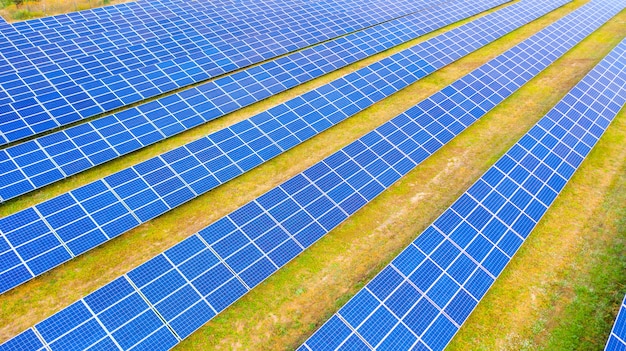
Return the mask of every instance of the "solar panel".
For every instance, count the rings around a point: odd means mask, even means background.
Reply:
[[[388,22],[251,68],[169,97],[84,124],[73,127],[21,144],[0,151],[0,163],[5,172],[0,173],[0,202],[59,180],[194,127],[297,85],[424,34],[502,3],[504,0],[473,2],[467,5],[451,5]],[[454,47],[457,51],[465,45],[458,41]]]
[[[613,327],[605,348],[605,351],[622,351],[626,350],[626,297],[625,297],[620,307],[615,323]]]
[[[297,14],[300,20],[285,18],[285,25],[281,28],[256,37],[243,34],[239,36],[212,26],[205,28],[186,26],[184,31],[178,35],[89,56],[82,60],[62,60],[58,63],[55,57],[71,50],[79,50],[77,44],[72,44],[66,49],[54,49],[58,54],[51,58],[42,53],[36,53],[37,60],[12,58],[9,62],[24,69],[0,76],[0,85],[6,92],[0,99],[0,130],[8,143],[84,119],[152,97],[296,50],[410,13],[425,7],[424,0],[420,0],[404,7],[400,1],[373,6],[369,12],[359,9],[342,16],[307,16],[306,11]]]
[[[54,49],[56,52],[50,59],[54,58],[54,63],[57,64],[61,59],[60,55],[66,53],[64,49],[59,54],[59,49],[55,47]],[[92,49],[94,44],[90,44],[89,40],[84,37],[80,37],[80,42],[77,44],[81,44],[88,47],[86,48]],[[78,66],[79,67],[73,67],[73,73],[78,77],[82,77],[82,79],[76,79],[80,81],[84,80],[85,71],[83,70],[75,72],[75,69],[79,69],[82,67]],[[127,34],[123,35],[110,36],[113,37],[121,37],[125,38],[130,37],[127,41],[128,42],[136,43],[138,41],[132,38],[131,34]],[[47,56],[39,54],[38,55],[37,63],[39,68],[43,64],[42,60],[46,59]],[[40,45],[33,49],[33,50],[37,49],[41,50],[42,47],[46,47],[45,43],[37,43]],[[76,44],[71,43],[71,46],[74,50],[68,50],[68,52],[81,51],[76,49]],[[99,62],[94,63],[93,58],[87,63],[91,66]],[[107,62],[110,66],[110,57],[105,55],[105,59],[107,59]],[[249,26],[249,22],[254,22],[254,19],[249,21],[245,21],[245,25]],[[98,32],[97,35],[102,37],[102,33]],[[171,44],[171,37],[169,45],[176,45],[176,43]],[[232,36],[231,34],[236,34],[236,32],[232,33],[227,33]],[[151,30],[149,34],[148,32],[147,35],[151,35],[152,34]],[[203,24],[202,20],[201,22],[197,24]],[[9,71],[8,67],[5,71]],[[103,38],[108,38],[108,35]],[[52,72],[47,72],[48,75]],[[61,37],[65,39],[65,36]],[[59,79],[56,76],[55,79]],[[92,66],[88,68],[93,68]],[[178,38],[179,40],[182,38]],[[100,76],[103,74],[99,74]],[[283,21],[284,23],[284,18]],[[64,67],[67,68],[69,67]]]
[[[412,243],[309,338],[298,350],[307,351],[356,349],[370,350],[443,350],[500,274],[550,206],[626,101],[626,40],[622,42],[600,63],[447,210]],[[603,6],[600,1],[590,3],[583,11]],[[556,38],[565,33],[556,30],[548,36]],[[624,7],[616,2],[609,6],[620,9]]]
[[[284,0],[274,4],[256,5],[256,11],[245,14],[240,13],[226,21],[214,10],[206,9],[200,4],[184,11],[176,6],[168,6],[156,13],[157,18],[150,18],[148,23],[135,23],[137,18],[129,14],[113,19],[108,18],[102,21],[79,26],[63,27],[63,36],[56,31],[39,30],[30,34],[29,38],[13,38],[8,43],[19,46],[15,49],[10,46],[3,48],[6,56],[11,56],[12,62],[16,69],[25,69],[34,68],[35,64],[31,59],[36,59],[36,65],[48,64],[88,55],[139,44],[151,39],[165,39],[169,45],[178,45],[167,37],[174,37],[178,40],[208,40],[215,43],[219,38],[228,39],[256,36],[269,33],[280,28],[288,28],[295,32],[301,30],[304,24],[320,19],[337,21],[337,15],[341,14],[365,11],[366,16],[374,10],[378,12],[389,12],[388,8],[381,8],[374,3],[365,3],[352,1],[328,2],[317,2],[303,6],[288,6]],[[403,2],[395,1],[391,12],[384,15],[391,16],[410,13],[411,9]],[[351,24],[356,23],[348,17],[340,20]],[[47,52],[52,53],[55,57],[48,57]],[[404,10],[398,12],[399,7]],[[212,35],[204,39],[207,34]]]
[[[154,15],[171,14],[177,16],[184,15],[191,19],[207,17],[201,13],[209,11],[211,17],[205,19],[209,23],[230,23],[245,20],[256,15],[272,15],[276,13],[281,13],[286,9],[300,9],[304,5],[319,7],[328,2],[309,2],[278,0],[274,1],[252,2],[222,2],[213,4],[206,2],[190,4],[182,1],[144,1],[120,4],[104,8],[100,8],[84,11],[14,23],[13,36],[7,36],[12,40],[16,40],[15,33],[31,35],[35,32],[43,34],[55,34],[49,29],[64,30],[70,30],[73,35],[93,34],[94,25],[107,29],[109,25],[118,25],[127,21],[134,26],[139,20],[152,19]]]
[[[186,29],[180,26],[199,28],[208,28],[207,25],[224,25],[223,30],[230,32],[236,36],[241,33],[248,35],[266,33],[272,29],[266,24],[277,24],[282,26],[289,19],[296,20],[288,24],[292,26],[302,20],[302,13],[311,15],[306,21],[319,15],[323,16],[336,15],[329,11],[335,10],[343,13],[366,8],[372,5],[352,1],[330,2],[326,1],[316,2],[296,2],[284,0],[277,0],[258,3],[240,3],[235,6],[226,7],[221,4],[213,6],[205,2],[191,5],[181,2],[169,2],[156,6],[151,2],[143,2],[142,6],[127,7],[127,11],[111,16],[94,17],[86,22],[58,24],[51,23],[49,17],[46,24],[41,20],[16,23],[14,31],[8,35],[3,33],[9,43],[17,47],[4,47],[2,52],[31,49],[39,45],[45,45],[58,42],[64,43],[80,37],[76,44],[84,44],[86,40],[94,38],[106,41],[107,37],[101,34],[133,36],[146,35],[147,40],[166,34],[175,35]],[[147,27],[153,36],[141,31]],[[25,55],[39,51],[26,51]],[[403,6],[404,2],[394,2]],[[95,45],[102,44],[99,40]]]
[[[5,268],[0,273],[0,291],[5,291],[145,222],[243,173],[300,143],[450,62],[464,54],[490,42],[481,36],[488,35],[492,40],[564,3],[560,2],[521,2],[476,20],[373,64],[244,121],[168,152],[0,220],[0,230],[10,244],[0,258]],[[430,153],[442,145],[439,141],[428,139],[429,133],[446,142],[466,125],[491,108],[534,74],[521,71],[522,77],[513,76],[517,80],[494,90],[482,90],[490,100],[480,99],[476,102],[463,95],[458,96],[464,104],[438,96],[424,103],[424,112],[446,99],[444,104],[434,110],[433,117],[442,117],[444,125],[450,124],[448,130],[436,123],[415,138],[417,142],[429,140],[424,149]],[[483,83],[473,83],[482,76],[476,75],[456,84],[459,91],[469,84],[483,88]],[[467,44],[458,55],[444,43],[454,44],[459,35]],[[537,67],[545,67],[551,60],[547,58],[541,62],[529,61]],[[569,47],[575,43],[573,39],[563,44]],[[559,46],[553,53],[559,53],[565,47]],[[441,107],[451,111],[446,115]],[[475,106],[468,115],[469,106]],[[420,149],[406,152],[424,152]]]
[[[138,14],[133,12],[128,12],[122,16],[106,18],[107,23],[97,22],[81,23],[80,28],[66,26],[60,29],[47,30],[40,25],[36,31],[29,33],[28,37],[21,36],[12,37],[8,40],[3,40],[5,45],[0,46],[0,51],[5,57],[10,57],[13,65],[20,68],[24,68],[19,56],[28,53],[36,55],[35,59],[38,66],[42,65],[44,59],[53,59],[55,64],[71,56],[97,53],[100,48],[109,49],[118,49],[117,54],[123,54],[118,50],[125,46],[138,44],[146,40],[161,37],[166,34],[170,36],[178,34],[181,41],[180,35],[190,26],[202,26],[220,24],[228,26],[222,28],[227,31],[234,30],[229,34],[237,35],[241,30],[232,27],[236,24],[232,21],[243,22],[246,33],[258,29],[262,30],[267,29],[263,25],[256,29],[251,26],[259,26],[259,20],[245,18],[241,9],[248,9],[243,3],[234,8],[237,14],[226,21],[215,13],[208,15],[203,10],[208,7],[203,4],[195,4],[190,12],[188,6],[181,6],[175,2],[168,2],[164,6],[160,6],[160,11],[142,12]],[[265,6],[254,11],[244,11],[247,16],[254,12],[257,18],[274,19],[282,13],[287,6],[288,1],[264,2]],[[13,70],[7,61],[5,62],[4,73]],[[14,27],[8,26],[7,32],[15,32]],[[41,53],[43,49],[53,52],[48,55]],[[154,7],[152,1],[148,4],[144,2],[150,9]],[[54,18],[47,17],[44,21],[49,22]],[[34,21],[16,23],[17,26]],[[69,50],[64,50],[63,46],[68,46]],[[0,35],[5,35],[5,30]],[[145,20],[151,21],[146,24]]]
[[[276,1],[250,2],[240,2],[234,6],[232,1],[226,1],[218,3],[204,2],[192,5],[188,3],[179,1],[141,1],[119,4],[102,8],[98,8],[15,23],[13,31],[8,34],[2,33],[10,40],[25,38],[32,39],[33,32],[39,32],[45,37],[59,31],[71,30],[72,36],[90,34],[94,33],[94,27],[107,29],[109,24],[118,25],[122,23],[134,25],[164,14],[170,14],[177,17],[183,15],[197,18],[201,12],[212,10],[213,17],[209,19],[207,23],[222,23],[248,17],[253,13],[264,14],[282,10],[282,8],[291,8],[304,2],[280,0]]]
[[[431,135],[429,140],[418,140],[420,133],[445,120],[440,116],[434,116],[437,93],[416,107],[432,106],[427,112],[414,115],[416,108],[409,110],[320,162],[107,285],[7,342],[9,346],[39,332],[45,339],[42,327],[55,326],[60,330],[46,331],[48,345],[64,333],[76,336],[79,323],[85,323],[123,297],[138,294],[166,324],[178,339],[183,339],[246,293],[421,162],[428,155],[427,146],[434,141],[443,145],[446,139]],[[411,262],[432,258],[432,264],[424,265],[425,269],[439,269],[437,265],[456,267],[451,258],[463,265],[458,269],[449,268],[452,275],[430,292],[427,298],[442,303],[460,275],[476,272],[468,280],[467,291],[472,294],[483,294],[487,286],[480,279],[488,279],[502,269],[501,257],[483,248],[496,236],[513,239],[498,240],[504,253],[514,251],[528,234],[540,215],[534,202],[544,202],[543,212],[575,170],[572,155],[586,155],[624,102],[626,70],[622,63],[626,41],[587,76],[570,94],[493,167],[502,178],[495,182],[493,171],[488,172],[466,195],[477,200],[473,205],[465,200],[456,204],[434,223],[433,229],[420,236],[413,247],[394,261],[399,272],[416,270]],[[411,301],[412,284],[399,296],[386,287],[399,283],[395,266],[391,266],[366,288],[370,296],[351,300],[360,303],[340,317],[336,316],[319,331],[318,344],[312,337],[303,348],[334,349],[346,339],[349,346],[363,345],[364,341],[345,325],[344,320],[363,321],[371,314],[377,318],[360,330],[371,339],[380,338],[390,349],[400,350],[401,345],[391,343],[413,337],[409,329],[405,334],[396,327],[388,337],[380,326],[394,327],[397,323],[390,312],[371,313],[371,307],[381,303],[376,296],[394,296],[395,308],[400,309]],[[580,21],[581,16],[597,15],[605,19],[603,12],[617,14],[618,10],[595,11],[603,5],[598,2],[586,6],[506,53],[514,53],[510,61],[499,56],[486,66],[497,71],[519,57],[534,53],[540,57],[541,47],[532,48],[538,39],[548,44],[558,41],[557,35],[580,37],[589,27]],[[496,193],[517,209],[518,195],[502,193],[498,184],[509,178],[518,191],[526,189],[534,194],[521,215],[503,230],[490,222],[481,224],[497,201],[488,200]],[[552,139],[557,141],[544,156],[549,175],[540,190],[528,188],[525,181],[518,185],[520,169],[528,167],[528,156],[543,154],[538,146],[552,144]],[[110,335],[115,342],[118,335],[134,333],[130,330],[117,334],[99,317],[95,317],[105,327],[92,342],[100,342]],[[462,316],[473,297],[467,294],[468,300],[461,300],[448,309],[455,317]],[[457,246],[466,247],[467,260],[439,254],[442,247],[453,251]],[[558,164],[551,164],[551,155],[558,157],[561,144],[569,143],[570,135],[576,140]],[[471,240],[463,243],[475,227],[483,231],[485,241]],[[443,328],[439,338],[453,335],[440,317],[431,327]],[[542,158],[532,170],[540,180],[545,175]],[[593,107],[577,111],[579,100],[590,98]],[[445,239],[438,231],[450,231],[450,245],[438,244]],[[410,275],[419,278],[418,286],[428,283],[429,274]],[[85,304],[92,308],[91,314],[72,311]],[[479,260],[484,270],[472,261],[478,255],[488,258]],[[417,316],[430,316],[427,305]],[[408,143],[414,143],[413,151],[406,154]],[[472,99],[467,97],[459,106],[467,106]],[[564,104],[568,106],[566,114],[559,112]],[[543,53],[556,59],[559,53]],[[527,143],[527,137],[536,141],[534,146]],[[131,318],[139,313],[131,312],[125,318]],[[127,283],[128,287],[123,289],[116,286]],[[528,180],[535,176],[526,171]],[[483,236],[474,230],[474,237]],[[503,224],[510,221],[502,216]]]

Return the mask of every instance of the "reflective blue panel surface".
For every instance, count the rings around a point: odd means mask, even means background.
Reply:
[[[350,74],[225,129],[55,198],[0,220],[0,229],[19,255],[33,244],[37,250],[23,260],[34,276],[77,255],[82,253],[235,177],[302,142],[450,62],[456,58],[487,43],[478,33],[493,39],[537,17],[563,2],[519,3],[478,19]],[[299,194],[290,203],[282,205],[287,212],[295,205],[317,200],[308,211],[325,216],[320,221],[321,228],[331,228],[359,208],[400,177],[512,92],[512,85],[486,89],[475,82],[484,74],[481,70],[444,90],[450,94],[462,89],[482,89],[489,99],[476,102],[475,92],[456,95],[455,100],[441,98],[444,92],[437,94],[380,128],[379,136],[373,135],[363,139],[372,148],[357,156],[366,146],[355,146],[348,149],[355,156],[354,161],[320,180],[321,191],[331,190],[326,199],[317,199],[314,192]],[[461,53],[443,55],[450,47],[438,44],[444,39],[463,37],[468,46],[462,47],[447,41]],[[6,282],[7,290],[31,278],[26,274],[20,274]],[[352,167],[367,166],[334,190],[341,179],[353,174]],[[29,261],[53,249],[43,265]],[[286,223],[287,229],[295,229],[305,218],[298,217]],[[15,261],[13,253],[9,267],[23,267],[24,263]],[[485,70],[495,73],[499,64],[484,65]],[[511,76],[522,83],[534,75]],[[332,203],[341,204],[341,210],[337,208],[326,214]],[[28,229],[32,222],[41,227],[41,232]],[[539,69],[552,61],[536,62]],[[277,215],[280,222],[287,217],[285,212]],[[364,189],[358,196],[349,189]],[[31,241],[25,244],[24,235]],[[311,234],[311,241],[318,234]]]
[[[394,350],[443,350],[527,237],[609,125],[626,101],[626,39],[606,57],[446,211],[410,245],[305,342],[301,349],[310,351],[325,350],[339,350],[356,338],[366,344],[368,350],[386,350],[392,345]],[[585,35],[574,33],[580,20],[605,6],[599,1],[589,4],[553,25],[551,29],[570,27],[576,40]],[[621,312],[607,345],[607,350],[624,350],[625,316]],[[338,321],[342,321],[342,332],[329,332],[338,328]],[[542,60],[540,55],[529,55],[526,59]]]
[[[99,290],[34,327],[47,343],[62,342],[65,333],[91,327],[99,343],[110,338],[119,344],[134,345],[161,333],[182,339],[258,284],[422,161],[424,152],[406,154],[400,146],[409,140],[416,144],[414,151],[436,141],[443,145],[437,136],[448,127],[446,114],[434,116],[434,111],[444,110],[438,101],[446,88],[291,179],[207,227]],[[624,103],[626,90],[625,41],[600,63],[562,102],[569,106],[580,106],[572,95],[580,93],[580,100],[594,96],[592,105],[578,110],[558,105],[523,138],[426,231],[345,306],[300,349],[349,349],[427,347],[442,349],[487,290],[609,124]],[[560,28],[562,33],[581,30],[577,16],[616,14],[620,9],[606,9],[593,2],[545,30]],[[526,57],[541,57],[529,43],[537,37],[533,37],[451,85],[490,68],[507,66],[516,55],[534,54]],[[509,203],[519,212],[508,224],[499,214]],[[422,135],[430,126],[437,126],[438,134]],[[152,317],[154,312],[166,323],[167,331]],[[460,115],[474,117],[475,106]],[[554,144],[543,156],[538,157],[547,144]],[[121,176],[111,182],[124,184],[125,178]],[[215,139],[218,143],[229,138],[227,134]],[[69,321],[60,327],[56,321],[65,318]],[[517,193],[531,195],[529,201]],[[418,107],[424,112],[413,115]],[[145,172],[140,166],[135,172]],[[95,318],[99,325],[89,322]],[[561,157],[559,162],[548,161]]]

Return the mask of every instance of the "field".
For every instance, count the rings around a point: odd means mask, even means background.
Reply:
[[[623,11],[380,196],[178,346],[175,350],[292,350],[300,344],[441,213],[535,123],[626,35],[626,11]],[[447,348],[451,350],[602,350],[605,343],[626,288],[626,113],[623,109],[541,222]],[[7,293],[0,296],[0,343],[94,290],[277,185],[403,111],[587,2],[577,0],[523,27],[401,91],[353,117],[238,178],[67,263]],[[220,129],[465,22],[461,22],[315,80],[177,136],[12,201],[0,206],[0,218]]]
[[[12,22],[66,13],[74,11],[79,11],[127,2],[129,0],[31,0],[27,0],[18,6],[14,0],[0,0],[0,16],[4,18],[7,22]]]

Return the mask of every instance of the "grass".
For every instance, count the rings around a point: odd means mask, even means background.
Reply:
[[[450,346],[450,350],[525,350],[599,350],[603,348],[625,290],[626,218],[626,153],[623,146],[626,139],[626,112],[622,111],[538,226],[467,322]]]
[[[625,35],[623,12],[400,181],[300,256],[178,346],[176,350],[286,350],[295,348],[403,248],[516,141]],[[589,332],[596,346],[604,343],[615,312],[612,299],[625,292],[617,277],[623,276],[623,250],[619,251],[619,227],[623,228],[624,212],[619,210],[625,196],[623,181],[626,161],[626,114],[623,110],[541,223],[449,346],[452,350],[541,348],[552,350],[566,349]],[[0,297],[0,342],[43,319],[285,180],[465,74],[581,5],[586,1],[574,2],[516,31],[428,77],[256,169]],[[422,38],[296,88],[180,135],[0,206],[0,216],[4,216],[168,150],[240,120],[424,39]],[[578,323],[565,323],[564,318],[583,318],[587,311],[598,311],[597,323],[577,330]],[[611,262],[618,263],[613,274],[601,275],[602,267]],[[595,300],[594,291],[605,291]]]
[[[18,7],[11,1],[0,1],[0,16],[4,18],[7,22],[13,22],[54,15],[67,13],[69,12],[86,10],[99,7],[123,3],[131,0],[46,0],[26,1]]]
[[[566,289],[555,289],[551,297],[553,304],[546,312],[554,311],[558,308],[562,313],[558,314],[559,319],[554,321],[554,327],[542,336],[542,348],[549,350],[557,349],[564,350],[589,350],[600,349],[604,344],[603,339],[612,326],[617,309],[623,298],[623,294],[626,289],[626,263],[623,259],[626,255],[626,168],[623,168],[609,189],[608,196],[599,210],[594,215],[594,219],[584,232],[591,242],[585,242],[582,251],[586,253],[576,257],[576,263],[566,275],[567,279],[559,283]],[[570,302],[564,307],[556,305],[564,302]]]

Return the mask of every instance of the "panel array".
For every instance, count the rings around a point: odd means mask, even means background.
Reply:
[[[265,0],[261,2],[241,1],[221,1],[217,3],[204,2],[199,4],[194,4],[177,0],[165,1],[161,0],[149,1],[141,0],[102,7],[92,9],[23,21],[12,24],[13,31],[5,33],[0,33],[0,37],[5,37],[11,41],[22,38],[14,35],[28,35],[34,32],[40,32],[48,34],[54,33],[52,29],[64,30],[70,27],[73,31],[71,37],[75,35],[84,35],[84,30],[91,34],[90,25],[99,25],[103,19],[117,21],[120,17],[125,16],[133,22],[142,20],[168,9],[175,9],[177,13],[192,14],[194,8],[207,9],[212,8],[222,12],[220,14],[216,13],[209,23],[215,22],[232,21],[232,19],[249,17],[252,13],[261,13],[265,11],[275,9],[279,6],[293,7],[297,3],[301,4],[306,1]],[[76,25],[87,27],[81,27],[77,30]],[[35,41],[35,45],[40,43]]]
[[[188,27],[178,36],[165,38],[85,57],[82,61],[68,60],[57,63],[52,59],[50,64],[36,64],[46,56],[39,54],[33,66],[16,73],[9,72],[0,79],[0,85],[5,91],[0,98],[0,134],[8,143],[133,103],[241,68],[283,54],[404,15],[428,6],[423,0],[407,4],[407,0],[399,0],[390,3],[379,0],[341,16],[323,15],[310,17],[305,13],[296,13],[298,18],[285,18],[285,27],[256,37],[235,37],[217,27],[210,26],[205,29]],[[328,3],[328,7],[338,7],[345,1]],[[206,35],[201,34],[201,30],[211,31]],[[90,76],[87,72],[94,72],[96,76]],[[289,28],[293,21],[295,28]]]
[[[534,68],[528,61],[534,55],[558,57],[560,51],[540,53],[543,49],[535,45],[539,39],[550,47],[557,35],[563,35],[575,42],[583,38],[579,15],[606,17],[602,13],[617,13],[616,8],[601,10],[597,2],[587,6],[516,47],[421,103],[301,173],[74,304],[0,346],[1,351],[11,350],[18,343],[32,342],[34,346],[22,350],[37,349],[44,340],[48,346],[62,338],[71,339],[80,335],[82,325],[92,323],[101,329],[85,348],[109,338],[115,343],[120,335],[135,335],[131,330],[116,334],[115,327],[120,323],[109,323],[103,314],[128,296],[138,295],[136,305],[143,306],[140,297],[160,316],[177,338],[183,339],[281,267],[388,187],[462,130],[476,119],[474,115],[482,105],[473,101],[482,96],[481,103],[493,96],[512,94],[504,85],[499,92],[492,91],[488,97],[480,95],[479,78],[500,72],[509,65],[511,71],[526,75],[519,67]],[[392,291],[397,266],[402,270],[413,271],[412,262],[426,259],[426,253],[434,260],[413,274],[419,287],[431,280],[441,282],[427,296],[438,302],[451,298],[446,292],[463,275],[473,275],[468,290],[472,294],[484,293],[485,285],[478,279],[493,279],[510,249],[519,246],[541,214],[562,188],[624,102],[626,70],[623,63],[626,41],[591,73],[476,184],[424,234],[387,269],[364,290],[373,296],[353,299],[350,320],[365,319],[380,301],[374,296],[393,295],[396,309],[410,308],[413,285],[403,287],[400,293]],[[365,345],[362,338],[349,336],[354,331],[341,329],[342,318],[335,317],[303,347],[332,349],[338,339],[348,339],[350,349]],[[375,319],[360,331],[368,337],[384,339],[389,350],[400,350],[401,342],[414,337],[409,330],[399,330],[386,338],[381,328],[394,326],[393,315],[385,310],[374,314]],[[437,265],[447,266],[458,261],[461,268],[451,270],[451,278],[445,279],[421,274],[426,269],[439,269]],[[499,236],[506,238],[502,255],[494,254],[489,241]],[[438,112],[445,106],[451,112],[472,105],[471,110],[461,112],[459,119]],[[456,259],[454,255],[466,255],[456,245],[467,248],[468,255],[488,257],[475,263],[472,258]],[[463,295],[452,310],[459,316],[467,310]],[[503,215],[501,225],[492,224],[490,209]],[[439,244],[445,239],[439,230],[448,231],[455,241],[448,245]],[[72,312],[76,305],[90,307],[89,313],[84,312],[75,317]],[[139,313],[133,311],[124,314],[123,322],[145,312],[140,306]],[[477,232],[483,228],[484,239],[465,240],[471,235],[483,237]],[[524,203],[528,216],[520,214],[520,199]],[[518,211],[519,218],[510,218],[510,208]],[[452,94],[443,106],[441,98],[446,93]],[[419,311],[414,314],[423,318],[430,311]],[[160,330],[161,325],[156,323],[149,331]],[[445,328],[438,337],[450,337]],[[448,326],[437,321],[434,326],[444,328]],[[137,333],[142,336],[148,334],[141,328]],[[120,306],[112,316],[126,309]],[[170,345],[164,343],[159,349],[168,349]],[[446,256],[443,247],[453,253]],[[494,208],[499,202],[501,210]],[[537,188],[536,182],[544,182]]]
[[[239,22],[248,20],[254,15],[271,17],[288,9],[290,11],[297,11],[308,2],[312,6],[311,1],[267,0],[260,2],[239,2],[234,6],[232,1],[213,4],[206,2],[195,4],[178,1],[133,2],[101,8],[14,23],[10,31],[0,33],[0,41],[14,45],[2,48],[0,52],[6,54],[52,43],[68,41],[83,37],[102,39],[102,34],[138,36],[144,40],[152,38],[158,33],[178,34],[174,31],[183,28],[163,28],[164,22],[166,26],[177,23],[188,23],[194,26],[197,19],[204,19],[204,24],[226,24],[230,26],[227,30],[238,26]],[[141,30],[147,27],[154,29],[154,34],[150,35]],[[246,28],[250,32],[256,32],[265,28]],[[95,45],[102,44],[102,41],[96,41]],[[257,24],[253,18],[250,24]],[[162,19],[163,23],[154,23]],[[114,43],[117,38],[110,38]]]
[[[277,17],[287,8],[296,12],[305,2],[284,0],[266,0],[261,3],[255,2],[241,2],[235,3],[226,1],[214,4],[204,2],[191,4],[179,1],[144,1],[121,4],[107,7],[16,23],[12,26],[6,25],[0,33],[0,41],[4,44],[0,48],[0,52],[13,59],[23,51],[61,41],[61,47],[65,44],[79,44],[89,40],[92,45],[80,48],[87,53],[91,53],[108,40],[118,49],[138,42],[129,42],[126,38],[138,38],[142,42],[163,33],[178,34],[188,25],[223,24],[226,31],[232,31],[233,36],[244,33],[268,31],[266,27],[258,28],[259,16],[268,17]],[[79,54],[83,51],[74,48],[63,53],[55,52],[59,61],[66,54]],[[234,30],[238,24],[244,23],[248,26]],[[71,41],[80,37],[77,43]]]
[[[605,348],[605,351],[626,351],[626,297],[625,297],[620,307],[615,323],[613,327]]]
[[[52,23],[57,18],[65,16],[50,17],[43,19],[16,23],[12,31],[0,33],[0,41],[10,44],[0,49],[0,53],[24,62],[27,67],[32,66],[32,62],[28,62],[27,55],[53,49],[61,49],[70,44],[80,44],[91,40],[91,46],[82,46],[79,51],[75,47],[65,55],[61,54],[58,59],[76,58],[84,54],[93,54],[113,47],[118,49],[168,35],[178,35],[187,28],[208,28],[218,25],[226,32],[231,32],[232,36],[264,34],[285,24],[292,26],[298,22],[285,23],[286,20],[299,20],[296,14],[312,15],[306,22],[317,15],[328,16],[331,10],[336,9],[335,15],[362,8],[367,8],[367,4],[351,1],[347,1],[331,4],[326,1],[321,2],[281,0],[268,0],[261,2],[239,2],[234,6],[223,3],[213,5],[206,2],[192,4],[178,1],[133,3],[122,13],[90,19],[86,21],[70,23]],[[139,40],[130,42],[120,40],[119,35]],[[37,50],[36,46],[45,46],[52,44],[58,44]],[[120,5],[108,9],[122,8]],[[31,27],[25,30],[25,25]],[[210,30],[204,34],[214,32]]]
[[[0,230],[7,242],[0,251],[0,291],[5,291],[137,226],[245,172],[339,122],[452,61],[561,5],[567,0],[537,2],[528,0],[516,4],[471,22],[371,65],[244,121],[139,164],[0,220]],[[478,117],[488,110],[550,62],[550,57],[540,61],[527,59],[534,69],[520,77],[514,72],[515,81],[482,91],[492,100],[469,101],[463,94],[463,105],[444,117],[445,123],[454,123],[458,117],[463,124],[455,123],[450,128],[456,134],[470,122],[464,111],[472,111],[472,118]],[[434,125],[429,133],[451,138],[452,134]],[[454,107],[461,102],[447,99],[442,108]],[[440,147],[435,141],[430,143],[427,150]],[[437,104],[445,99],[438,98],[425,104]],[[475,83],[476,90],[485,88],[483,83]],[[491,80],[498,79],[499,72],[493,71]],[[433,114],[444,113],[438,106]],[[558,46],[554,53],[564,50],[563,46]],[[569,41],[562,45],[570,47],[574,41]],[[460,48],[458,41],[467,45]],[[469,84],[462,82],[459,87]]]
[[[92,350],[168,350],[177,344],[179,340],[148,303],[143,295],[123,276],[73,304],[6,343],[0,346],[1,351],[52,350],[85,350],[91,347]]]
[[[451,4],[382,24],[312,48],[265,63],[165,98],[84,124],[73,127],[33,140],[0,151],[0,202],[54,182],[176,134],[292,87],[424,34],[503,3],[508,0],[475,1],[470,4]]]
[[[464,194],[411,244],[360,291],[300,347],[298,351],[349,350],[443,350],[497,278],[601,136],[626,100],[626,40],[617,47],[579,83]],[[550,35],[557,38],[561,33],[555,32]]]
[[[105,59],[106,68],[113,69],[115,74],[169,59],[165,52],[169,52],[177,57],[192,53],[207,53],[212,46],[202,47],[197,44],[213,44],[220,50],[230,48],[224,45],[224,41],[246,40],[263,41],[267,35],[279,29],[284,32],[295,32],[292,37],[297,38],[305,27],[311,29],[310,39],[316,35],[310,22],[333,22],[337,25],[349,26],[357,24],[353,18],[343,15],[348,12],[352,16],[366,16],[373,11],[381,12],[379,19],[386,20],[407,14],[416,9],[412,4],[409,8],[401,2],[394,2],[389,13],[388,8],[368,3],[364,4],[350,0],[337,2],[324,1],[285,10],[285,1],[255,13],[253,18],[236,18],[234,22],[215,23],[215,18],[200,5],[191,12],[173,14],[167,7],[164,13],[158,12],[158,17],[151,19],[149,23],[126,23],[137,19],[133,16],[124,16],[116,19],[110,23],[91,23],[87,29],[87,33],[74,33],[75,28],[65,27],[62,37],[58,32],[54,31],[50,40],[43,39],[47,32],[39,31],[30,34],[35,38],[14,39],[9,44],[20,43],[21,49],[3,56],[10,58],[3,72],[3,76],[18,72],[38,68],[47,72],[49,66],[63,69],[77,84],[105,76],[103,69],[93,70]],[[130,67],[123,67],[129,55],[141,58],[140,62],[133,61]],[[372,18],[367,18],[373,24],[380,22]],[[202,21],[195,18],[198,14],[202,14]],[[3,47],[1,51],[7,51],[11,47]],[[156,45],[163,46],[159,51]],[[157,56],[149,56],[150,52]],[[338,15],[344,18],[338,20]],[[86,63],[90,64],[82,67]]]

